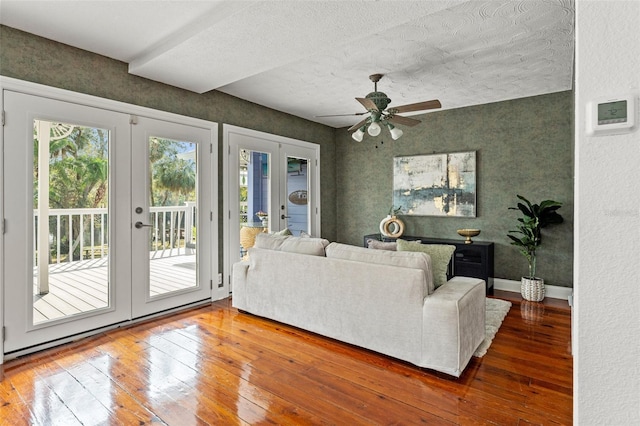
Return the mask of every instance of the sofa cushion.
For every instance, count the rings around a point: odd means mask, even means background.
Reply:
[[[405,251],[412,252],[419,252],[427,254],[431,257],[433,272],[433,277],[434,285],[436,289],[447,282],[447,272],[448,266],[456,247],[452,245],[438,244],[422,244],[418,242],[399,239],[397,241],[397,250],[401,252]]]
[[[329,241],[323,238],[303,237],[289,237],[282,242],[279,250],[285,252],[295,253],[319,256],[325,256],[325,248],[329,245]]]
[[[263,233],[260,233],[256,235],[254,247],[258,248],[276,250],[280,250],[282,243],[291,236],[287,235],[283,235]]]
[[[431,259],[423,253],[406,251],[402,252],[386,250],[372,250],[367,248],[344,244],[333,242],[326,247],[326,256],[329,258],[336,258],[367,263],[371,263],[409,268],[420,269],[424,270],[425,279],[424,286],[424,294],[431,294],[435,289],[433,282],[433,275],[431,265]]]

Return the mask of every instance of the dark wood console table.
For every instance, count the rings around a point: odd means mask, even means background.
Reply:
[[[452,261],[449,265],[448,278],[455,276],[465,276],[479,278],[486,281],[487,294],[492,294],[493,290],[494,262],[494,243],[485,241],[475,241],[470,244],[465,244],[463,239],[457,240],[411,236],[402,236],[401,238],[408,241],[419,240],[424,244],[443,244],[454,245],[456,248]],[[364,247],[368,247],[367,240],[372,239],[382,241],[394,241],[397,239],[384,237],[379,234],[372,234],[364,236]]]

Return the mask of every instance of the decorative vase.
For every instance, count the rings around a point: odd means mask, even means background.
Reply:
[[[403,234],[404,230],[404,225],[403,221],[399,219],[396,216],[388,215],[380,222],[379,228],[382,235],[389,238],[399,238]]]
[[[480,234],[481,231],[478,229],[458,229],[457,232],[460,236],[466,237],[465,242],[465,244],[472,244],[473,242],[471,238],[476,236]]]
[[[379,230],[381,234],[381,235],[385,236],[384,226],[387,221],[391,219],[391,215],[387,215],[386,217],[382,219],[379,225]]]
[[[531,277],[521,277],[521,295],[525,300],[537,302],[542,301],[545,297],[545,287],[543,278]]]

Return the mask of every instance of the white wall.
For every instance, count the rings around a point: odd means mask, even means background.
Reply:
[[[640,132],[615,136],[589,137],[585,135],[585,105],[592,98],[631,92],[640,93],[640,1],[609,1],[577,0],[576,5],[576,169],[575,264],[574,289],[575,293],[574,390],[574,423],[578,425],[623,425],[640,424],[640,139]]]

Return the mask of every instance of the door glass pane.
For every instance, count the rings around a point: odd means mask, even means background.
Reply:
[[[308,160],[303,158],[287,157],[287,163],[288,167],[287,172],[287,179],[286,183],[287,187],[287,226],[294,236],[310,234],[309,227],[309,211],[308,196],[309,184],[307,168],[308,164]]]
[[[196,253],[198,229],[197,201],[197,144],[192,142],[172,140],[159,137],[150,137],[148,142],[149,180],[149,221],[148,225],[149,269],[149,296],[153,297],[198,286]]]
[[[33,323],[36,324],[107,307],[109,303],[109,233],[108,212],[109,190],[109,131],[72,124],[34,120],[33,201],[34,205],[33,234]]]
[[[261,232],[268,232],[270,208],[269,204],[270,190],[270,154],[262,152],[240,149],[239,162],[240,174],[239,178],[240,222],[240,258],[246,258],[247,250],[254,245],[256,235]]]

